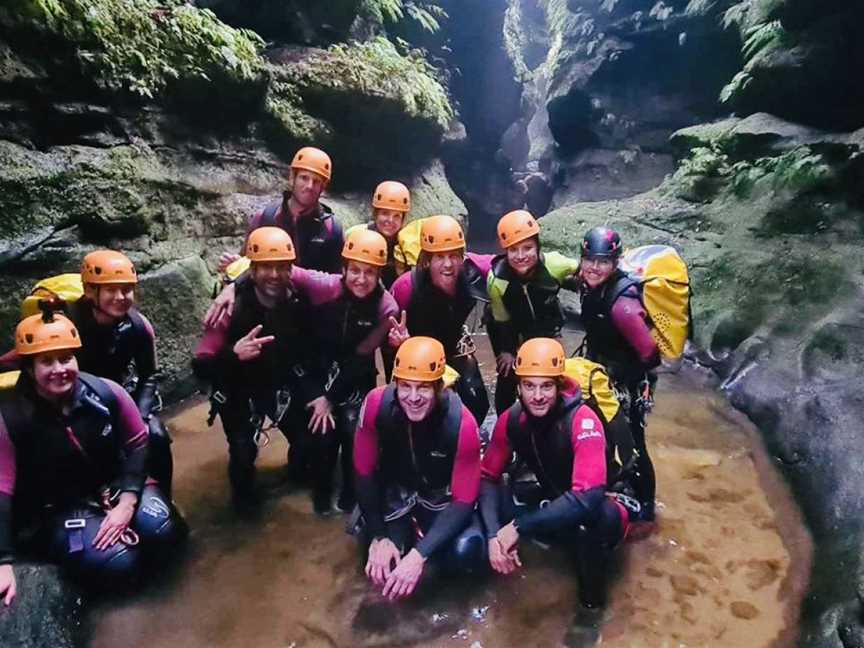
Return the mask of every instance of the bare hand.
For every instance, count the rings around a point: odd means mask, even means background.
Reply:
[[[388,334],[388,340],[391,347],[397,348],[410,337],[407,328],[407,315],[406,311],[402,311],[399,322],[392,315],[389,320],[391,327]]]
[[[515,359],[514,355],[508,352],[502,352],[496,357],[496,362],[498,374],[504,377],[508,376],[511,372],[515,364]]]
[[[519,534],[513,522],[511,522],[498,530],[496,537],[499,542],[503,551],[509,554],[514,550],[519,540]]]
[[[234,284],[228,284],[223,289],[210,306],[205,316],[204,323],[205,327],[213,327],[224,317],[230,316],[233,312],[236,294],[236,289]]]
[[[123,492],[120,497],[118,504],[108,512],[92,542],[94,548],[101,551],[113,546],[127,529],[134,514],[137,501],[137,497],[134,493]]]
[[[272,342],[276,336],[267,336],[257,337],[263,328],[263,325],[257,325],[248,333],[237,341],[233,348],[234,353],[241,362],[245,362],[256,359],[261,354],[263,346]]]
[[[411,595],[417,586],[423,571],[425,559],[416,549],[412,549],[402,559],[388,577],[381,594],[391,600],[391,601]]]
[[[509,574],[514,572],[517,568],[522,566],[518,554],[514,548],[510,553],[504,551],[497,537],[490,539],[488,543],[489,557],[489,561],[493,570],[501,574]]]
[[[230,264],[241,258],[239,254],[232,253],[228,252],[223,252],[219,258],[217,269],[219,273],[225,272],[225,271]]]
[[[309,421],[308,428],[314,434],[320,431],[321,434],[325,434],[331,429],[335,429],[335,423],[330,402],[325,396],[321,396],[307,404],[305,408],[313,410]]]
[[[389,538],[382,538],[373,541],[370,545],[369,550],[369,554],[365,570],[366,574],[376,586],[383,587],[389,577],[395,565],[399,563],[401,556],[399,550]]]
[[[17,587],[12,565],[10,564],[0,565],[0,595],[3,599],[4,604],[7,608],[12,604],[17,592]]]

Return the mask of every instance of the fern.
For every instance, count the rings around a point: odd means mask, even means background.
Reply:
[[[391,23],[397,23],[407,18],[415,22],[423,29],[431,33],[437,32],[441,26],[440,21],[449,17],[444,9],[435,3],[424,0],[362,0],[360,7],[360,13],[380,24]]]
[[[768,23],[757,25],[747,30],[745,34],[745,41],[742,47],[742,54],[746,62],[752,61],[758,53],[769,48],[781,45],[783,43],[786,33],[779,20],[775,20]]]

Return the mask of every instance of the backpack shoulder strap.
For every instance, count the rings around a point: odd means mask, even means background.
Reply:
[[[270,204],[263,210],[260,226],[272,226],[276,225],[277,216],[282,206],[282,201],[278,201]]]
[[[112,415],[116,413],[117,409],[117,400],[113,391],[107,383],[102,379],[94,375],[84,372],[79,372],[79,378],[90,390],[94,392],[99,399],[109,411]]]
[[[639,291],[640,301],[641,299],[641,290],[642,284],[636,279],[625,273],[621,273],[606,290],[604,296],[604,304],[606,310],[610,310],[617,299],[632,287],[636,287]]]
[[[386,431],[390,431],[393,425],[393,407],[395,400],[395,385],[391,384],[386,387],[383,391],[375,421],[375,425],[378,432],[379,443],[381,442],[382,436],[381,432]]]
[[[452,444],[451,449],[453,453],[452,456],[455,458],[457,452],[462,420],[462,411],[463,405],[461,400],[453,390],[449,389],[445,391],[447,400],[446,402],[447,410],[444,420],[444,424],[445,432],[448,443]]]
[[[508,440],[512,447],[512,442],[519,430],[519,421],[523,411],[523,407],[520,400],[517,398],[516,402],[509,408],[509,412],[506,431]]]

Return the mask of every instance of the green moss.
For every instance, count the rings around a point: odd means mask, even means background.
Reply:
[[[6,8],[6,20],[44,32],[61,39],[73,48],[84,72],[104,88],[152,98],[161,94],[172,82],[187,80],[210,80],[216,77],[239,83],[260,82],[264,64],[258,53],[264,42],[252,31],[234,29],[219,21],[212,12],[174,0],[13,0],[11,6]]]
[[[311,94],[347,94],[387,99],[396,103],[407,116],[414,117],[433,123],[443,132],[455,115],[445,88],[436,78],[434,69],[417,50],[402,55],[391,42],[380,37],[361,44],[336,44],[326,52],[286,68],[283,79],[291,84],[298,95],[304,98]]]

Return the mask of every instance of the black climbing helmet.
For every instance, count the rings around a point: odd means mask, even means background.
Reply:
[[[622,249],[621,238],[617,232],[609,228],[600,226],[593,228],[586,233],[582,242],[581,257],[605,257],[616,259],[620,256]]]

